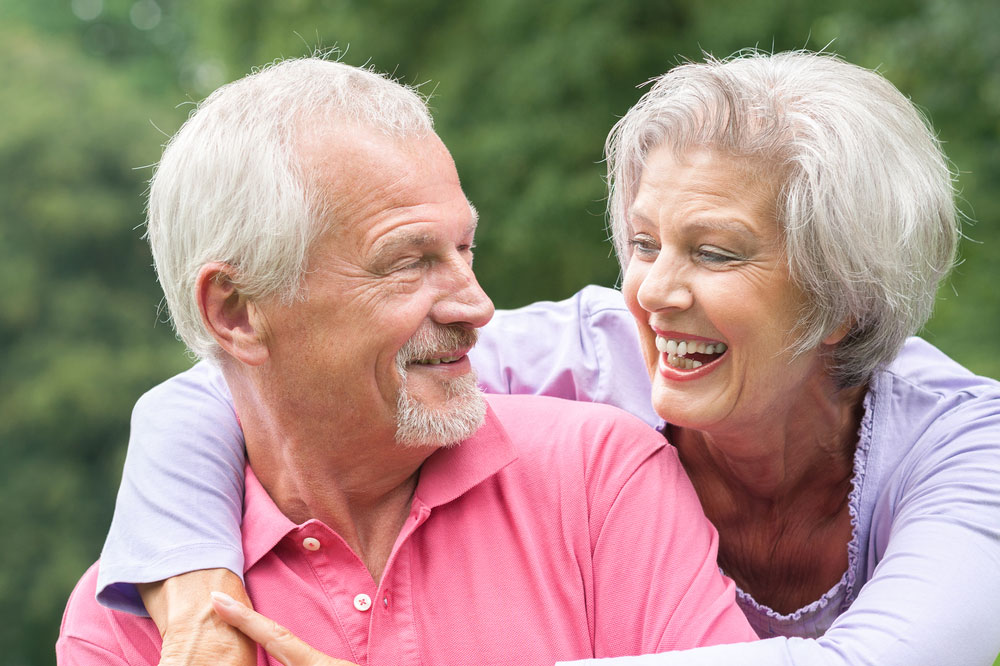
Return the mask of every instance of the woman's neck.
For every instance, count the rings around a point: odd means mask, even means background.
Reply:
[[[777,406],[757,423],[728,424],[726,428],[708,428],[704,430],[671,426],[667,433],[669,439],[677,447],[681,459],[692,478],[704,477],[703,481],[737,495],[742,500],[758,501],[771,505],[797,501],[801,494],[814,495],[829,482],[836,486],[851,474],[858,431],[863,414],[864,386],[838,390],[819,383],[805,388],[793,403]]]
[[[705,512],[720,534],[719,564],[745,591],[779,612],[791,612],[818,598],[837,582],[847,567],[847,544],[852,536],[848,504],[858,432],[863,412],[864,387],[838,391],[806,390],[795,404],[776,411],[767,422],[724,431],[707,431],[673,427],[667,433],[695,487]]]

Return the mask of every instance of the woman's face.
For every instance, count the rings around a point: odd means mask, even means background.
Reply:
[[[790,279],[775,216],[775,187],[764,178],[755,178],[752,163],[707,150],[692,150],[679,161],[670,149],[662,147],[649,152],[635,201],[628,214],[631,255],[626,268],[623,289],[628,306],[639,325],[641,344],[653,383],[652,405],[661,416],[674,425],[714,432],[753,429],[765,419],[780,419],[782,411],[792,410],[810,381],[824,372],[817,353],[804,354],[794,358],[789,348],[805,297]]]

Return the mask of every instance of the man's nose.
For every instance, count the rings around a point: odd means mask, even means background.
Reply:
[[[461,324],[476,328],[480,328],[490,321],[494,313],[494,304],[479,284],[470,264],[460,259],[454,265],[446,284],[442,285],[444,292],[435,307],[434,318],[440,324]]]

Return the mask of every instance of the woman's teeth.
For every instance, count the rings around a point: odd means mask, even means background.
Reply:
[[[670,339],[657,335],[655,339],[656,349],[666,355],[666,361],[669,365],[681,369],[694,369],[702,366],[704,362],[685,357],[690,354],[719,355],[726,351],[727,347],[723,342],[708,343],[697,340],[684,340]]]

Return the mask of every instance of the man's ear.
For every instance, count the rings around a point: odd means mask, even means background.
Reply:
[[[263,364],[269,355],[263,323],[255,304],[238,291],[234,283],[235,268],[222,262],[210,262],[201,267],[196,282],[196,292],[203,323],[226,353],[245,364],[255,366]]]

